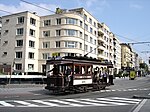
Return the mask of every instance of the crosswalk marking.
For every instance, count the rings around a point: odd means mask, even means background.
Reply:
[[[0,104],[7,107],[13,107],[15,106],[11,104],[4,101],[0,101]]]
[[[120,91],[118,92],[125,91],[145,91],[150,90],[150,88],[145,88],[139,89],[141,88],[133,89],[129,89],[131,88],[127,89],[119,89],[107,90],[94,91],[93,93],[98,93],[98,92],[102,93],[107,92],[113,92]]]
[[[24,101],[18,100],[12,100],[0,101],[0,107],[77,107],[94,106],[115,106],[132,105],[137,104],[142,100],[136,99],[125,98],[115,97],[109,97],[105,98],[93,98],[77,99],[54,99],[38,100],[22,100]]]
[[[89,99],[83,99],[83,100],[91,102],[99,103],[103,103],[103,106],[113,106],[115,104],[110,104],[110,102],[105,101],[101,101]]]
[[[37,107],[39,106],[34,104],[33,104],[23,101],[13,101],[20,104],[21,104],[25,106],[34,107],[32,106]]]
[[[31,100],[34,102],[40,103],[45,105],[52,106],[58,106],[60,105],[56,104],[44,101],[38,100]]]
[[[109,97],[112,99],[116,99],[125,100],[130,101],[128,100],[140,102],[142,100],[138,99],[131,99],[127,98],[115,97]]]
[[[128,105],[129,103],[133,104],[131,103],[135,104],[134,103],[136,104],[138,102],[131,101],[117,100],[113,99],[101,98],[96,98],[101,101],[106,101],[104,102],[109,101],[109,103],[112,103],[118,105]]]
[[[58,100],[48,100],[50,101],[57,102],[55,103],[60,103],[73,106],[82,106],[84,105],[76,104],[69,102]]]
[[[85,99],[81,99],[80,101],[72,99],[65,99],[68,101],[72,101],[77,103],[81,103],[90,105],[101,106],[106,106],[106,104],[95,103],[82,101],[83,100],[87,100]]]

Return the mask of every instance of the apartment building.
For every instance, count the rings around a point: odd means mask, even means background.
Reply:
[[[41,22],[40,27],[40,36],[39,41],[40,39],[39,48],[39,71],[41,69],[40,66],[42,66],[42,71],[44,71],[45,65],[45,60],[54,55],[52,54],[56,54],[60,56],[82,56],[86,55],[89,57],[97,58],[97,24],[98,22],[92,15],[82,8],[78,8],[80,9],[74,9],[66,11],[61,12],[61,14],[57,14],[45,16],[43,16],[40,18]]]
[[[132,68],[133,66],[137,72],[139,69],[139,58],[137,53],[135,52],[133,52],[132,56],[133,54],[133,60],[132,58],[133,62]]]
[[[35,13],[31,13],[27,11],[25,12],[23,12],[15,14],[4,16],[2,17],[2,21],[1,40],[1,47],[0,56],[1,68],[5,73],[9,71],[9,73],[15,72],[20,73],[26,74],[28,72],[38,72],[38,58],[39,40],[39,31],[40,19]]]
[[[121,47],[120,42],[116,36],[114,36],[116,35],[111,32],[110,35],[113,39],[113,60],[114,70],[114,74],[118,74],[121,69]]]
[[[119,59],[114,61],[114,52],[115,54],[114,48],[114,36],[111,36],[111,32],[109,28],[106,24],[100,22],[89,13],[89,12],[82,8],[76,8],[78,9],[65,10],[57,9],[56,14],[44,16],[39,17],[35,12],[33,13],[27,11],[14,14],[8,15],[2,17],[2,23],[1,40],[0,49],[1,47],[0,56],[0,70],[6,73],[14,73],[29,74],[33,72],[46,72],[46,67],[45,63],[48,58],[56,55],[59,56],[82,56],[86,55],[86,56],[100,59],[105,61],[112,62],[119,66],[117,63]],[[119,41],[116,39],[116,44],[119,45]],[[119,49],[119,47],[115,47],[115,48]],[[115,67],[118,69],[120,67]]]
[[[122,67],[124,68],[128,67],[132,67],[132,62],[133,64],[132,59],[132,50],[130,46],[130,45],[123,43],[119,45],[121,45],[121,59]]]

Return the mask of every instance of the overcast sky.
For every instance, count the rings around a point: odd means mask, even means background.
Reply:
[[[116,34],[121,42],[139,42],[144,41],[149,42],[150,40],[150,0],[24,0],[33,3],[34,3],[42,7],[44,7],[50,10],[55,11],[56,8],[59,7],[63,9],[70,9],[82,7],[86,9],[88,11],[97,19],[101,22],[103,22],[108,25],[113,33]],[[13,13],[27,10],[33,12],[33,11],[40,15],[46,15],[53,14],[52,12],[44,10],[34,6],[21,1],[22,0],[0,0],[0,10],[4,10],[8,12]],[[150,44],[141,44],[143,45],[137,44],[139,45],[134,45],[132,46],[135,52],[136,52],[142,57],[146,60],[150,57],[149,55],[150,53],[142,53],[140,52],[146,51],[150,51]],[[5,13],[1,11],[0,12],[0,16],[7,15],[10,13]]]

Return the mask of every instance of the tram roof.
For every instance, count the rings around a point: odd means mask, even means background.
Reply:
[[[111,62],[98,60],[99,59],[84,57],[78,57],[66,56],[64,57],[53,57],[47,60],[46,63],[49,64],[74,64],[72,63],[76,64],[80,64],[95,65],[102,65],[112,68],[113,66],[113,64]]]

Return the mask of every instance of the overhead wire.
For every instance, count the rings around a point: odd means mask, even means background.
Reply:
[[[21,1],[28,4],[35,6],[50,12],[53,13],[55,13],[55,11],[53,11],[44,7],[40,6],[37,4],[29,2],[24,0],[19,0]],[[136,42],[140,42],[126,37],[124,36],[122,36],[118,34],[114,33],[116,36],[121,37],[128,40],[133,41],[135,43]],[[13,13],[3,10],[0,9],[0,11],[11,14]],[[137,51],[140,51],[136,49],[134,49]],[[44,21],[40,21],[38,22],[42,22]],[[29,19],[28,17],[27,19]],[[19,14],[18,13],[18,15],[19,15]],[[38,20],[37,19],[37,21],[38,21]],[[131,42],[131,44],[132,44],[132,43]]]
[[[44,7],[42,7],[34,3],[29,2],[24,0],[19,0],[21,1],[34,6],[38,7],[47,11],[54,12],[55,14],[55,12]],[[120,37],[122,37],[129,40],[135,42],[139,42],[132,39],[130,39],[124,36],[118,35],[120,34],[114,34]],[[134,48],[136,51],[140,52],[140,51]],[[98,47],[94,48],[95,49]]]
[[[56,12],[51,10],[50,10],[44,7],[42,7],[34,3],[29,2],[24,0],[19,0],[26,3],[40,8],[51,12],[54,13]]]

